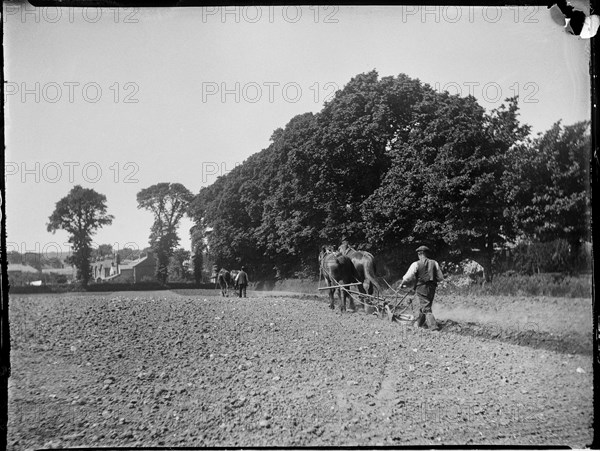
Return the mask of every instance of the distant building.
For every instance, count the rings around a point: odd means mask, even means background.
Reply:
[[[92,277],[97,282],[128,283],[138,283],[150,279],[155,281],[155,274],[156,260],[152,252],[148,252],[135,260],[124,260],[121,262],[119,256],[99,259],[92,263]]]
[[[75,275],[76,271],[75,267],[66,267],[62,268],[42,268],[42,273],[45,274],[51,274],[64,275],[68,277],[66,278],[73,278]]]
[[[45,277],[44,276],[44,280],[48,280],[48,277],[59,276],[63,276],[63,282],[71,282],[76,279],[76,269],[73,265],[61,268],[42,268],[42,273]]]
[[[72,266],[63,265],[63,267],[59,268],[44,266],[40,269],[38,269],[26,264],[10,263],[9,261],[8,266],[8,272],[12,277],[13,283],[17,285],[34,285],[37,283],[48,284],[69,282],[74,280],[76,276],[76,269]],[[30,280],[35,276],[36,280]]]
[[[105,280],[112,276],[119,274],[119,259],[111,257],[98,257],[95,261],[91,262],[91,269],[92,279],[98,282]]]
[[[37,269],[29,265],[24,264],[8,263],[8,273],[15,272],[38,274],[40,271]]]
[[[13,286],[18,286],[29,285],[32,281],[37,280],[41,278],[41,271],[34,267],[26,264],[18,263],[12,263],[8,262],[8,277],[9,283]]]

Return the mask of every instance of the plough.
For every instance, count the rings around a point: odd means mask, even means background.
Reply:
[[[403,294],[390,286],[388,282],[383,279],[387,286],[394,293],[391,298],[383,296],[350,291],[350,287],[362,285],[363,283],[358,281],[353,283],[343,284],[338,283],[326,269],[322,268],[326,273],[334,284],[327,287],[319,287],[318,290],[324,290],[337,289],[342,290],[346,293],[356,302],[364,306],[367,313],[372,313],[382,319],[387,319],[390,321],[414,321],[414,315],[405,313],[408,309],[412,309],[412,298],[407,298],[409,294],[414,293],[414,291],[410,290]],[[361,301],[365,298],[365,302]],[[357,295],[359,299],[354,296]]]

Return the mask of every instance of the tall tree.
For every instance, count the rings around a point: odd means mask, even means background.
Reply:
[[[560,122],[555,123],[548,131],[534,139],[530,145],[519,150],[507,175],[507,182],[510,187],[509,196],[511,207],[509,211],[519,229],[525,237],[533,241],[545,242],[562,239],[569,243],[573,256],[577,255],[583,242],[590,239],[590,191],[589,166],[591,147],[590,122],[584,121],[568,126],[562,126]]]
[[[190,259],[190,252],[182,248],[179,248],[174,250],[170,258],[169,269],[169,281],[183,281],[188,280],[188,270],[185,263],[187,261]]]
[[[159,281],[166,283],[168,276],[169,259],[179,242],[177,228],[182,218],[187,211],[189,204],[193,197],[190,191],[181,184],[177,183],[159,183],[141,190],[137,195],[138,208],[151,211],[154,215],[154,220],[149,239],[149,243],[157,258],[156,276]]]
[[[264,252],[272,261],[276,276],[283,277],[293,276],[295,272],[312,263],[312,251],[317,249],[316,241],[319,237],[320,224],[324,222],[324,214],[314,195],[315,186],[310,183],[316,178],[310,155],[314,145],[313,138],[316,131],[316,117],[311,113],[295,116],[283,129],[277,129],[271,138],[273,142],[265,155],[263,179],[257,177],[248,184],[246,196],[254,201],[256,212],[261,221],[255,232]],[[260,186],[268,188],[261,193]]]
[[[446,250],[457,258],[469,256],[484,266],[487,280],[491,280],[494,247],[504,242],[513,232],[511,219],[504,214],[507,206],[503,180],[507,150],[528,134],[528,127],[518,124],[516,99],[507,99],[509,106],[504,105],[488,115],[473,97],[463,97],[430,92],[415,108],[410,132],[406,140],[395,143],[390,152],[393,159],[392,166],[378,190],[363,205],[363,215],[373,226],[369,231],[370,238],[378,243],[425,242],[441,250]]]
[[[111,244],[100,244],[97,249],[93,249],[92,252],[92,257],[103,257],[112,256],[114,253],[113,248]]]
[[[523,234],[538,237],[559,235],[576,245],[584,234],[575,220],[587,211],[579,176],[586,163],[580,159],[586,145],[581,128],[555,130],[532,143],[529,126],[519,123],[517,98],[507,99],[498,109],[488,112],[471,96],[462,97],[434,91],[431,87],[403,74],[379,79],[377,72],[373,71],[355,77],[328,102],[320,112],[301,114],[273,133],[270,145],[197,194],[189,210],[199,231],[212,230],[206,237],[211,256],[219,266],[231,267],[251,262],[257,276],[293,277],[316,268],[316,250],[321,243],[338,241],[343,233],[350,235],[353,245],[397,255],[417,241],[431,244],[451,259],[472,258],[484,266],[487,280],[491,279],[495,250]]]
[[[139,248],[125,247],[122,249],[117,249],[117,254],[119,257],[121,261],[126,260],[134,260],[139,258],[142,252]]]
[[[112,224],[113,216],[107,213],[106,196],[98,193],[94,190],[76,185],[65,197],[58,201],[47,225],[47,231],[54,233],[60,229],[67,231],[70,235],[69,240],[73,249],[73,254],[68,258],[68,262],[77,268],[77,277],[85,287],[91,278],[91,270],[90,263],[92,236],[102,226]]]
[[[371,226],[361,218],[360,205],[380,184],[390,162],[386,149],[392,144],[405,138],[413,107],[428,89],[419,82],[404,75],[379,79],[376,71],[355,76],[317,115],[310,113],[294,117],[284,128],[274,132],[266,163],[269,189],[264,197],[262,222],[257,232],[280,273],[287,276],[306,275],[315,270],[316,252],[320,243],[339,241],[342,234],[350,235],[353,244],[367,246],[365,231]]]
[[[204,260],[203,258],[204,246],[198,244],[195,248],[194,254],[192,258],[193,270],[193,275],[196,285],[200,285],[203,280],[203,270]]]
[[[355,244],[365,241],[369,224],[361,220],[360,206],[379,186],[390,165],[390,159],[386,152],[391,145],[406,140],[414,106],[421,101],[423,95],[431,89],[401,73],[398,77],[385,77],[379,80],[376,70],[355,77],[327,103],[315,119],[317,123],[312,146],[305,146],[299,159],[308,170],[298,173],[299,178],[310,182],[310,199],[321,210],[324,217],[323,223],[319,225],[321,240],[339,240],[341,232],[350,235]]]
[[[202,221],[200,218],[190,229],[190,234],[192,254],[193,277],[196,284],[198,285],[202,283],[202,279],[204,262],[204,253],[207,249],[206,244],[207,240],[206,235],[206,227],[202,225]],[[194,210],[194,204],[196,197],[193,198],[188,207],[188,216],[194,218],[193,214]]]
[[[344,232],[352,235],[353,245],[365,244],[365,231],[370,225],[361,218],[360,205],[380,184],[390,162],[386,151],[392,144],[404,140],[408,133],[413,107],[430,88],[404,75],[379,79],[376,70],[355,76],[318,114],[307,113],[296,116],[282,129],[274,130],[269,147],[258,153],[199,193],[194,202],[193,213],[196,223],[214,228],[208,240],[210,249],[220,267],[251,261],[256,275],[290,277],[316,270],[316,255],[319,243],[338,241]]]
[[[270,150],[266,149],[249,158],[244,164],[235,168],[225,176],[221,176],[211,185],[201,189],[190,205],[189,214],[195,221],[195,225],[191,232],[193,240],[207,238],[211,258],[217,266],[229,268],[238,268],[243,264],[253,267],[253,273],[267,276],[267,269],[270,265],[270,257],[266,255],[256,232],[261,223],[263,197],[269,192],[268,169],[264,154]],[[205,236],[206,228],[212,231]]]

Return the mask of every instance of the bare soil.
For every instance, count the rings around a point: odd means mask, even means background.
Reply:
[[[9,449],[117,446],[283,446],[530,445],[568,445],[580,448],[593,443],[591,299],[481,297],[477,299],[439,296],[433,308],[443,328],[440,332],[416,330],[404,323],[389,322],[361,312],[341,314],[328,308],[325,297],[253,292],[246,299],[219,297],[215,291],[192,290],[175,292],[136,292],[41,295],[15,295],[11,297],[12,373],[9,384]]]

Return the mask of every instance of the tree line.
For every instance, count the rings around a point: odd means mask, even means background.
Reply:
[[[529,126],[519,121],[518,97],[508,98],[500,107],[488,112],[471,96],[464,97],[434,90],[431,86],[403,74],[380,78],[375,70],[355,77],[317,112],[297,115],[285,127],[274,130],[269,147],[249,157],[245,162],[200,191],[191,202],[190,211],[198,233],[211,227],[207,240],[218,263],[233,265],[245,262],[263,277],[287,277],[315,275],[319,245],[339,242],[344,234],[355,247],[372,251],[394,267],[414,260],[414,248],[419,244],[428,244],[447,262],[470,258],[481,264],[489,281],[502,249],[532,243],[566,242],[568,250],[565,265],[572,265],[589,235],[589,182],[590,122],[581,122],[564,127],[559,120],[546,132],[533,137]]]
[[[577,267],[583,244],[589,240],[589,179],[590,123],[586,121],[566,126],[558,120],[549,130],[533,137],[529,126],[519,121],[518,97],[508,98],[500,107],[488,112],[471,96],[464,97],[436,91],[430,86],[404,74],[379,78],[376,70],[353,77],[318,113],[299,114],[273,132],[269,145],[194,195],[179,183],[159,183],[137,193],[138,207],[150,211],[155,216],[148,241],[157,258],[157,279],[167,281],[169,262],[180,240],[176,230],[182,217],[187,214],[195,223],[190,231],[197,278],[207,248],[214,263],[226,267],[249,266],[255,280],[292,277],[308,277],[318,274],[317,255],[321,244],[339,243],[345,235],[354,247],[371,251],[390,266],[399,267],[413,260],[416,244],[432,246],[439,258],[454,263],[469,257],[482,265],[489,281],[509,248],[522,259],[535,254],[540,268],[539,245],[547,244],[561,254],[548,257],[562,269]],[[83,280],[89,272],[91,234],[114,219],[106,211],[105,196],[77,185],[57,206],[48,224],[49,232],[61,228],[70,232],[74,262]],[[530,255],[522,249],[539,249]]]

